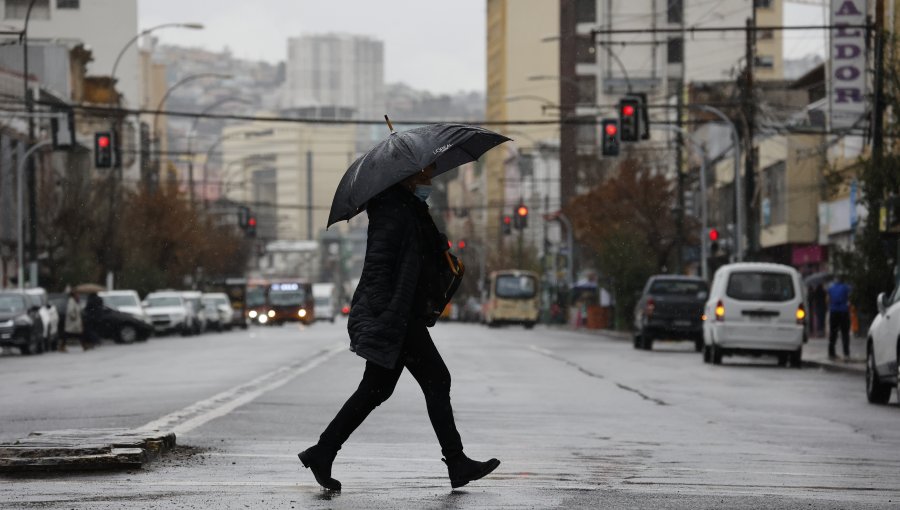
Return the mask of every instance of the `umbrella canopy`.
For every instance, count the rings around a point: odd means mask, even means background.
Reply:
[[[107,289],[105,287],[98,284],[92,283],[85,283],[77,285],[74,289],[74,291],[81,294],[88,294],[102,292]]]
[[[392,132],[390,136],[356,160],[345,173],[338,186],[333,200],[327,226],[343,220],[348,220],[362,211],[369,200],[386,189],[434,163],[436,167],[433,176],[438,175],[466,163],[474,161],[490,149],[510,139],[487,129],[469,125],[444,123],[429,125],[401,132]]]

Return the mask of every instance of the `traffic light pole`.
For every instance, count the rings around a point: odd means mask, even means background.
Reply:
[[[23,209],[24,195],[24,183],[23,183],[26,164],[31,160],[31,156],[40,149],[51,144],[52,140],[45,140],[31,146],[24,154],[20,161],[18,161],[16,178],[17,182],[17,255],[18,260],[17,277],[17,287],[22,290],[24,283],[24,266],[25,262],[24,253],[24,213]],[[31,279],[36,280],[36,273]],[[35,222],[32,217],[32,224]]]

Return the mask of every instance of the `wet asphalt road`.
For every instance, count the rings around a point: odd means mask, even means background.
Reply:
[[[140,471],[0,479],[0,508],[316,508],[897,508],[900,504],[900,410],[895,403],[882,407],[866,404],[861,375],[777,368],[772,361],[728,357],[724,366],[704,365],[689,344],[661,344],[652,352],[634,351],[628,341],[549,329],[487,329],[477,325],[441,324],[432,331],[454,377],[452,395],[457,421],[468,454],[475,458],[499,457],[503,463],[493,476],[452,492],[417,384],[405,374],[391,399],[375,411],[339,454],[333,473],[345,486],[340,495],[322,492],[296,458],[296,452],[310,445],[359,382],[364,362],[346,349],[345,323],[308,327],[261,328],[188,338],[168,337],[128,346],[108,345],[94,351],[28,357],[0,355],[0,439],[9,440],[35,430],[81,427],[134,427],[164,424],[178,433],[179,450]]]

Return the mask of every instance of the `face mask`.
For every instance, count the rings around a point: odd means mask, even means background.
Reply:
[[[432,191],[432,186],[428,185],[416,185],[414,192],[415,196],[424,202],[428,199]]]

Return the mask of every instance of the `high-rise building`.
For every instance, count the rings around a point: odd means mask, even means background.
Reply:
[[[383,114],[384,94],[384,50],[382,41],[364,36],[345,34],[322,34],[296,37],[288,39],[288,54],[286,66],[285,107],[291,108],[320,107],[328,108],[335,107],[335,114],[352,110],[356,118],[369,119],[379,118]]]

